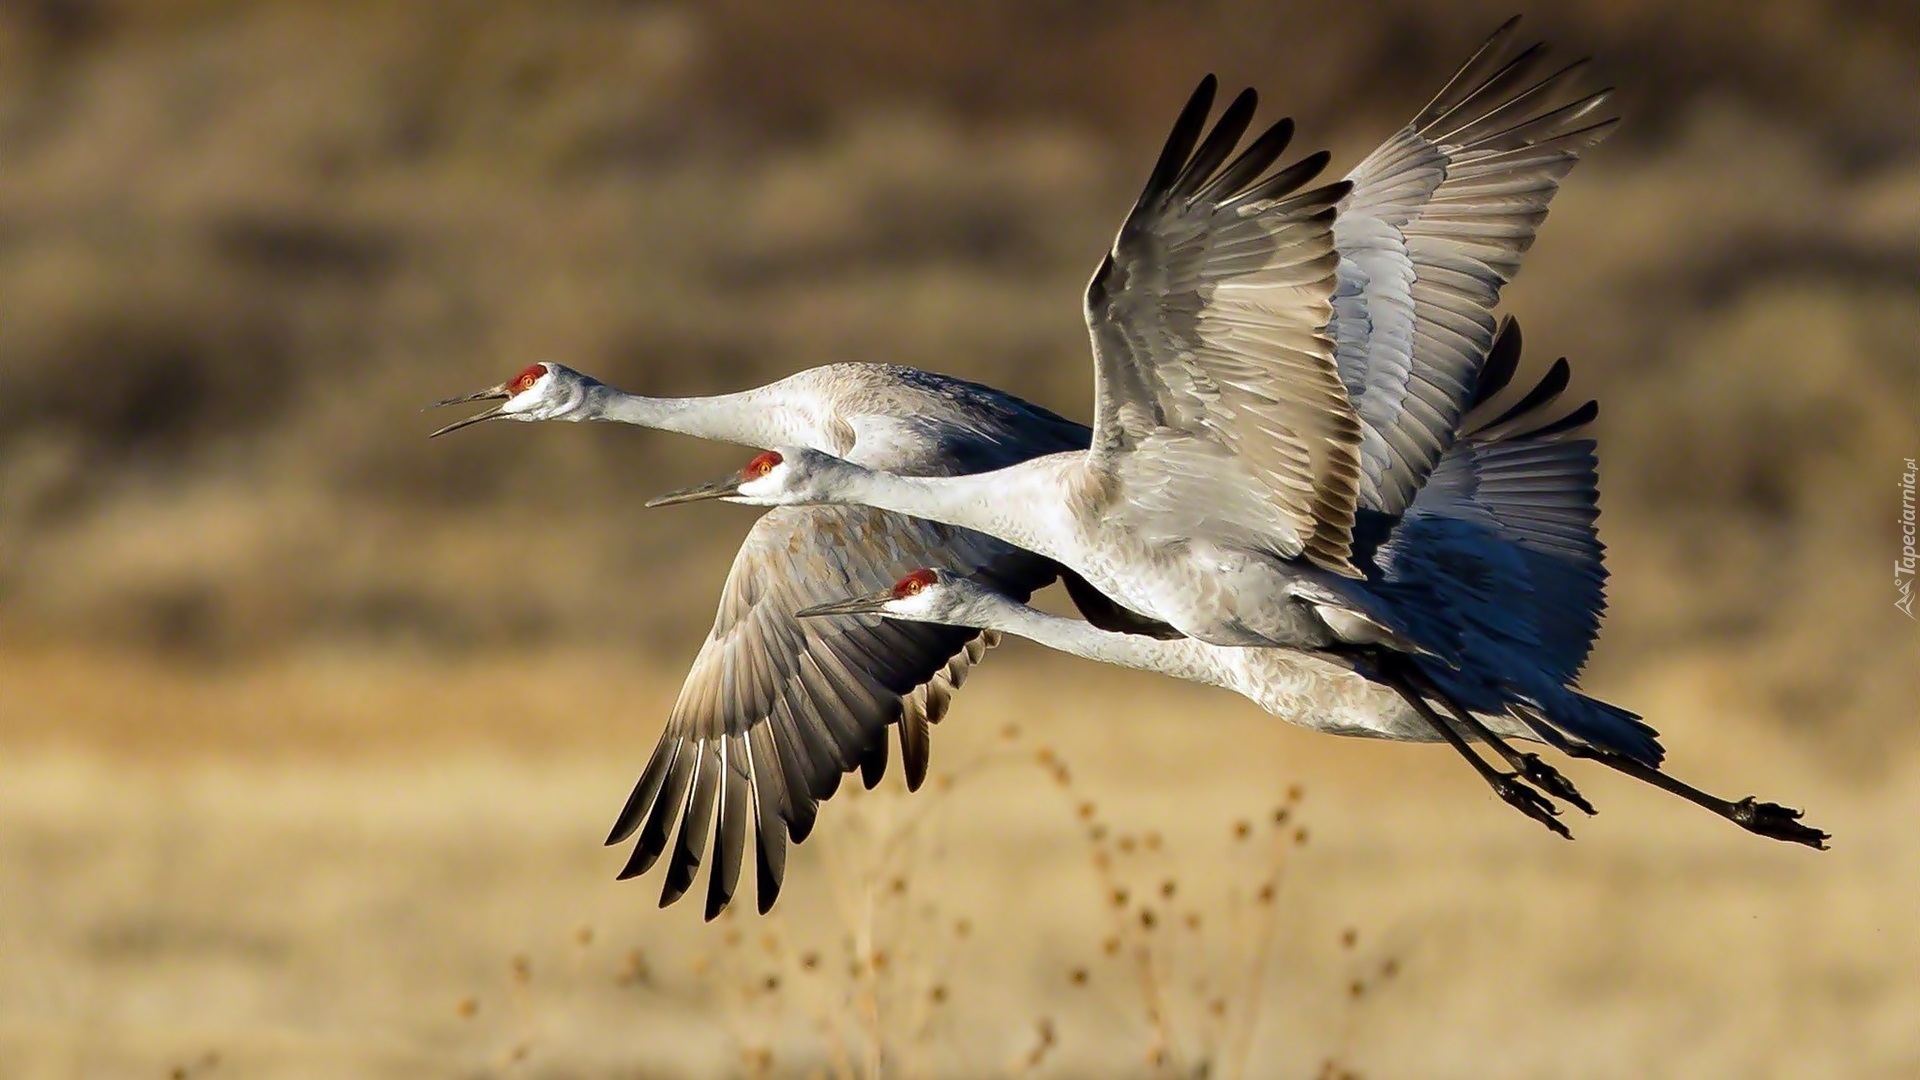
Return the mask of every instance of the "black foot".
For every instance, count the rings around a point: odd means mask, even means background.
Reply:
[[[1515,774],[1504,774],[1491,781],[1494,791],[1507,803],[1563,838],[1571,840],[1573,835],[1557,818],[1558,810],[1549,800],[1527,785]]]
[[[1590,816],[1597,812],[1594,808],[1565,776],[1533,753],[1520,754],[1520,775],[1549,795],[1563,800]]]
[[[1797,843],[1825,851],[1830,835],[1823,831],[1800,823],[1801,811],[1768,802],[1759,802],[1750,795],[1733,804],[1730,819],[1750,831],[1773,839]]]

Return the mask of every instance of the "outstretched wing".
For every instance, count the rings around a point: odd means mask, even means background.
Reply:
[[[1092,461],[1120,486],[1120,505],[1147,521],[1177,507],[1181,516],[1204,515],[1213,534],[1262,545],[1345,574],[1357,488],[1359,425],[1336,371],[1328,327],[1335,272],[1332,225],[1345,183],[1297,191],[1326,165],[1324,152],[1268,174],[1291,138],[1292,122],[1281,120],[1233,156],[1252,118],[1256,96],[1246,90],[1229,105],[1203,142],[1200,138],[1217,84],[1208,75],[1183,110],[1139,199],[1088,288],[1086,313],[1095,359],[1097,389]]]
[[[885,769],[887,728],[898,721],[909,786],[916,787],[927,771],[927,726],[943,717],[951,695],[992,640],[976,630],[887,620],[872,616],[797,618],[794,612],[853,593],[885,589],[910,569],[932,564],[964,569],[1023,599],[1054,577],[1052,563],[976,533],[861,507],[776,508],[760,518],[744,542],[726,581],[714,625],[687,677],[664,732],[607,841],[610,845],[640,835],[622,879],[644,873],[674,844],[663,887],[662,906],[677,900],[690,886],[713,833],[706,915],[710,920],[730,901],[741,872],[749,823],[754,831],[758,904],[764,914],[778,895],[789,837],[799,842],[812,827],[819,801],[831,796],[844,774],[860,767],[870,787]]]
[[[1403,512],[1454,435],[1495,330],[1492,309],[1532,243],[1561,181],[1585,151],[1611,132],[1618,120],[1599,115],[1609,91],[1580,94],[1572,89],[1581,60],[1542,77],[1543,44],[1511,51],[1517,17],[1501,27],[1416,117],[1348,174],[1353,189],[1342,202],[1332,232],[1340,256],[1333,325],[1339,374],[1361,422],[1359,506],[1392,514]]]

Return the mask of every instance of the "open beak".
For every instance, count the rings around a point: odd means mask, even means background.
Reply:
[[[498,400],[503,401],[509,397],[505,383],[475,393],[447,398],[436,403],[430,408],[437,408],[485,400]],[[496,406],[482,412],[446,425],[431,433],[428,438],[434,438],[473,424],[498,417],[503,415],[503,406]]]
[[[882,613],[886,604],[894,598],[890,588],[875,593],[832,601],[805,608],[795,613],[799,617],[809,617]]]
[[[740,486],[746,481],[736,474],[718,480],[664,494],[648,500],[644,505],[649,508],[684,503],[726,498],[737,494]]]

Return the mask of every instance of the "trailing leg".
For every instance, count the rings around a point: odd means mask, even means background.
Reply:
[[[1718,798],[1683,782],[1657,769],[1625,757],[1600,750],[1576,745],[1568,748],[1569,755],[1589,758],[1625,774],[1677,795],[1735,823],[1755,834],[1778,840],[1796,843],[1826,851],[1830,834],[1800,822],[1802,811],[1767,802],[1761,802],[1751,795],[1735,801]]]

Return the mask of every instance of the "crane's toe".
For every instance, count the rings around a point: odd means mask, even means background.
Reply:
[[[1559,810],[1550,800],[1524,782],[1516,775],[1505,775],[1493,781],[1493,789],[1504,801],[1565,839],[1572,839],[1571,831],[1558,819]]]
[[[1539,788],[1549,796],[1561,799],[1590,816],[1597,812],[1592,805],[1564,775],[1536,754],[1526,753],[1520,755],[1518,763],[1522,777]]]
[[[1730,818],[1738,824],[1756,834],[1779,840],[1797,843],[1825,851],[1831,835],[1824,831],[1801,823],[1802,811],[1769,802],[1761,802],[1751,795],[1734,803]]]

